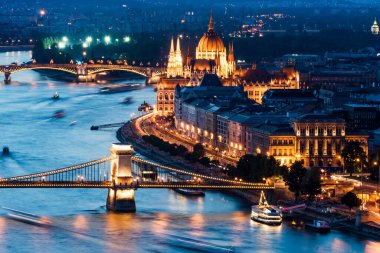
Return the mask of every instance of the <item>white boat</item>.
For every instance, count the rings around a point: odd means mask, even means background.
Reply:
[[[55,92],[55,93],[52,97],[53,100],[58,100],[60,98],[58,92]]]
[[[9,208],[3,207],[7,212],[7,216],[11,219],[22,222],[34,225],[50,226],[52,224],[50,220],[45,217],[38,216],[38,215],[21,211]]]
[[[282,221],[281,211],[279,209],[268,204],[263,191],[261,191],[260,200],[258,205],[256,205],[252,206],[251,217],[252,220],[262,223],[270,225],[281,225]]]

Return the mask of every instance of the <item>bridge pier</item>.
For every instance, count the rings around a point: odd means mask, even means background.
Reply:
[[[160,76],[156,75],[158,76],[154,76],[146,77],[146,82],[145,80],[146,85],[156,84],[160,82]]]
[[[112,211],[119,212],[136,212],[136,207],[134,197],[134,189],[128,186],[133,186],[133,180],[131,166],[131,159],[133,151],[131,145],[117,144],[112,144],[110,151],[116,158],[111,161],[111,179],[114,185],[108,190],[107,205],[107,209]]]
[[[6,84],[10,84],[11,82],[11,73],[9,72],[4,72],[4,83]]]
[[[81,83],[83,82],[87,83],[88,82],[95,82],[96,80],[96,75],[92,74],[88,74],[86,75],[77,75],[76,81]]]

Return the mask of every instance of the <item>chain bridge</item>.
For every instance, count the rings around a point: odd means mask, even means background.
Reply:
[[[163,75],[165,72],[165,68],[149,67],[141,66],[123,65],[101,64],[85,64],[81,65],[73,64],[40,64],[32,63],[34,64],[22,65],[6,65],[0,66],[0,73],[4,73],[4,82],[8,85],[11,81],[11,74],[29,70],[33,70],[44,69],[51,70],[60,71],[75,75],[78,81],[94,81],[97,73],[108,71],[124,71],[134,73],[145,77],[148,81],[156,79]]]
[[[0,188],[108,188],[107,209],[126,212],[135,211],[134,191],[140,188],[184,188],[207,189],[235,189],[258,190],[267,190],[274,189],[274,186],[262,183],[256,183],[236,181],[222,177],[211,176],[156,163],[145,159],[134,154],[133,149],[131,145],[117,144],[112,144],[110,156],[92,161],[64,168],[42,172],[19,176],[9,177],[0,179]]]

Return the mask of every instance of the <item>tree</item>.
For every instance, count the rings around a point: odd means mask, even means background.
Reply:
[[[203,145],[200,143],[198,143],[193,146],[193,156],[194,160],[198,160],[203,157],[205,156],[205,149]]]
[[[351,141],[347,143],[346,144],[341,155],[343,159],[345,169],[349,172],[351,176],[355,171],[360,172],[360,167],[366,164],[367,157],[366,154],[358,141]],[[356,161],[359,159],[360,162]]]
[[[302,185],[301,187],[302,181],[306,174],[306,170],[303,166],[303,165],[302,161],[295,161],[291,166],[289,171],[286,175],[285,177],[285,181],[288,185],[289,186],[289,190],[294,193],[297,199],[300,195],[302,187]]]
[[[199,160],[199,164],[200,163],[205,166],[208,167],[210,167],[210,163],[211,161],[209,157],[205,156],[203,157]]]
[[[309,195],[309,199],[314,199],[316,195],[317,195],[321,193],[321,186],[320,169],[316,167],[314,167],[309,170],[306,173],[302,181],[302,193],[307,194]]]
[[[261,182],[265,178],[270,177],[274,175],[278,175],[280,170],[279,167],[279,163],[275,160],[273,156],[270,157],[259,154],[257,156],[249,154],[250,155],[245,155],[240,158],[237,167],[236,172],[236,176],[245,180],[250,181],[257,182]]]
[[[347,192],[341,199],[341,203],[347,205],[350,209],[350,210],[354,207],[359,207],[361,205],[362,201],[357,197],[355,193],[351,192]]]

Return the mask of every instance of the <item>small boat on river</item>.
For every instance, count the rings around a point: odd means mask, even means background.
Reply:
[[[64,110],[58,110],[54,113],[54,117],[58,119],[59,118],[63,118],[65,115]]]
[[[124,104],[129,104],[133,102],[133,98],[129,96],[130,97],[126,97],[123,101]]]
[[[58,92],[55,92],[55,93],[52,97],[53,100],[59,100],[60,96],[59,96]]]
[[[138,111],[144,111],[142,112],[146,111],[144,112],[148,111],[152,111],[153,109],[153,108],[150,104],[145,101],[138,107]]]
[[[127,84],[123,85],[117,85],[107,86],[100,89],[99,92],[102,94],[108,94],[126,92],[141,89],[142,87],[142,85],[138,84]]]
[[[319,220],[314,220],[313,223],[307,223],[305,224],[305,228],[311,230],[321,233],[329,233],[331,229],[330,224],[328,222]]]
[[[48,226],[52,224],[49,220],[48,218],[39,216],[35,214],[25,212],[9,208],[3,207],[7,212],[7,217],[14,220],[34,225],[44,226]]]
[[[265,197],[265,195],[263,191],[261,191],[260,199],[258,205],[254,205],[252,206],[251,215],[251,219],[258,222],[270,225],[281,225],[282,221],[281,211],[276,207],[269,205]]]

